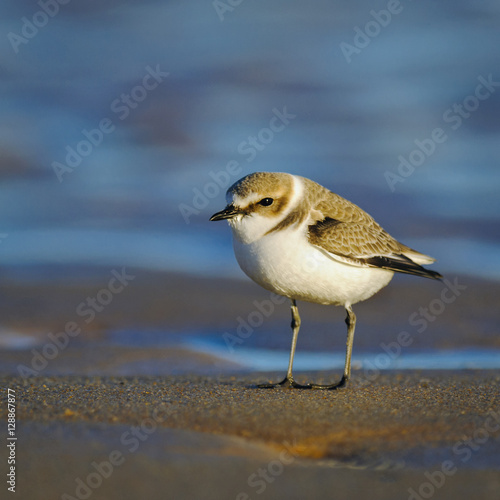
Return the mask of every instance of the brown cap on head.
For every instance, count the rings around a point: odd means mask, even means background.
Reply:
[[[227,191],[227,196],[237,195],[241,199],[248,197],[251,193],[256,192],[263,194],[283,194],[284,192],[291,191],[293,183],[292,176],[286,173],[260,172],[255,172],[244,177],[233,184]]]

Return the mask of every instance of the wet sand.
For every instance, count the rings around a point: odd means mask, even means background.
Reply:
[[[219,279],[172,273],[153,272],[141,269],[127,268],[127,272],[135,276],[134,280],[88,323],[77,311],[79,305],[89,298],[94,298],[106,285],[110,276],[110,268],[62,266],[53,271],[25,270],[29,280],[19,280],[11,270],[0,268],[0,318],[3,327],[40,336],[43,342],[47,342],[47,332],[55,333],[62,330],[68,321],[77,322],[83,331],[75,340],[98,340],[101,334],[114,330],[138,330],[159,329],[166,335],[174,332],[179,334],[196,332],[201,335],[227,331],[233,333],[238,325],[238,317],[245,319],[256,309],[255,304],[269,299],[269,293],[243,276],[239,279]],[[415,333],[411,349],[473,347],[500,347],[498,300],[500,293],[500,283],[464,276],[446,276],[447,282],[466,288],[447,294],[450,303],[431,314],[424,332],[419,324],[413,326],[409,324],[410,317],[440,299],[444,289],[449,287],[444,283],[397,275],[389,285],[367,301],[355,305],[354,309],[357,316],[355,350],[377,347],[380,342],[391,342],[400,330],[410,330]],[[299,302],[302,324],[299,342],[301,348],[323,349],[326,341],[331,348],[343,350],[345,343],[345,311],[341,308]],[[245,340],[247,345],[254,342],[273,347],[288,348],[290,336],[290,306],[286,301],[276,307],[251,338]]]
[[[284,373],[247,373],[239,365],[174,344],[183,335],[234,331],[237,317],[248,315],[267,295],[251,283],[141,272],[131,288],[122,293],[35,377],[19,377],[19,364],[31,365],[33,347],[0,350],[1,386],[16,390],[17,438],[17,490],[19,498],[166,499],[367,498],[385,500],[430,498],[441,499],[498,499],[500,491],[500,370],[431,371],[383,371],[367,382],[360,369],[354,369],[352,381],[345,391],[261,390],[254,384],[282,378]],[[23,333],[45,345],[48,331],[57,332],[69,321],[83,322],[74,310],[81,301],[96,294],[106,280],[106,270],[88,276],[86,284],[45,283],[43,287],[4,280],[0,290],[4,329]],[[459,278],[467,287],[415,341],[411,348],[498,347],[496,303],[500,287],[495,283]],[[409,325],[408,316],[441,295],[444,284],[397,280],[372,300],[359,305],[355,349],[377,348],[382,341],[388,342]],[[303,304],[301,310],[303,321],[299,349],[343,349],[345,338],[342,310]],[[250,344],[289,348],[289,307],[284,303],[267,319],[263,328],[247,339]],[[109,341],[109,333],[129,328],[146,331],[158,328],[173,339],[172,345],[128,345]],[[340,378],[340,371],[296,373],[297,381],[326,383]],[[7,422],[5,403],[0,410],[2,422]]]
[[[214,498],[355,498],[394,499],[409,498],[412,490],[423,498],[432,489],[434,498],[497,498],[500,490],[500,371],[418,372],[386,372],[367,387],[356,381],[342,391],[268,390],[255,388],[256,375],[211,377],[201,376],[131,377],[36,377],[23,382],[3,377],[1,385],[16,389],[17,413],[18,490],[23,499],[62,498],[63,493],[82,499],[89,490],[94,498]],[[298,378],[327,380],[337,375],[330,373],[304,373]],[[264,379],[277,377],[281,374],[267,374]]]

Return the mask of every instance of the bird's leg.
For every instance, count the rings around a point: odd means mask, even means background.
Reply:
[[[355,327],[356,321],[356,317],[350,305],[346,307],[347,316],[345,321],[347,325],[346,357],[345,362],[344,372],[340,382],[336,384],[326,385],[313,384],[310,386],[314,389],[328,389],[332,390],[341,388],[345,387],[350,377],[351,369],[351,360]]]
[[[292,388],[311,388],[311,385],[301,385],[294,381],[292,372],[293,368],[293,362],[297,340],[301,322],[296,302],[293,298],[292,301],[291,309],[292,317],[291,326],[293,330],[293,335],[287,374],[284,380],[278,383],[272,384],[259,384],[258,388],[275,388],[281,386]]]

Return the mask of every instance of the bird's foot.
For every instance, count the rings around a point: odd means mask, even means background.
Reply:
[[[291,377],[285,377],[285,379],[278,383],[258,384],[256,387],[266,389],[272,389],[280,387],[286,388],[309,389],[313,387],[311,384],[303,385],[298,383]]]
[[[309,386],[313,389],[324,390],[335,390],[345,388],[348,380],[344,375],[341,380],[336,384],[312,384]]]

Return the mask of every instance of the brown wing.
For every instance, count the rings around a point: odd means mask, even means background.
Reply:
[[[435,279],[441,278],[440,274],[426,269],[409,258],[405,253],[421,254],[400,243],[387,233],[371,216],[349,201],[331,192],[325,190],[319,200],[313,204],[313,212],[318,219],[308,227],[309,239],[310,243],[320,248],[333,258],[353,265],[384,268],[388,270],[422,276]]]

